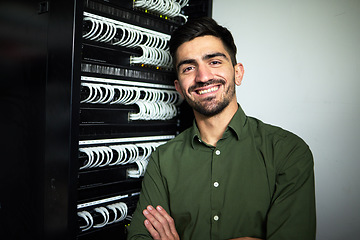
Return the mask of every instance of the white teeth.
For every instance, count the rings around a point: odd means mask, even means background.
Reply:
[[[219,87],[217,86],[204,90],[202,90],[198,91],[198,95],[199,93],[200,95],[216,91],[216,89],[217,91]]]

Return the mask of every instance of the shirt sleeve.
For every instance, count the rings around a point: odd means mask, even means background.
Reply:
[[[300,139],[295,136],[291,136],[286,139],[276,147],[278,151],[275,151],[276,173],[275,191],[272,200],[271,206],[268,213],[267,226],[267,240],[315,240],[316,230],[315,190],[314,185],[313,157],[309,147]]]
[[[144,225],[145,218],[142,212],[148,205],[152,205],[155,207],[160,204],[169,214],[169,207],[167,190],[164,179],[162,177],[159,164],[158,157],[158,151],[155,151],[149,161],[144,178],[142,183],[142,187],[139,200],[135,211],[132,218],[130,226],[128,228],[128,233],[127,240],[144,239],[153,239],[149,233]]]

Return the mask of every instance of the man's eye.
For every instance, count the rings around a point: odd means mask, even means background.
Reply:
[[[213,65],[217,65],[222,63],[219,61],[214,60],[213,62],[212,60],[210,64]]]
[[[194,68],[190,66],[188,67],[187,67],[183,69],[183,73],[187,72],[193,69]]]

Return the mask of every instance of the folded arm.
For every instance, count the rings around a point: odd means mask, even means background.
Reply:
[[[173,219],[160,205],[155,208],[150,205],[142,211],[146,219],[144,222],[146,228],[155,240],[178,240],[180,239],[175,227],[175,224]],[[232,240],[262,240],[258,238],[243,237],[241,238],[230,239]]]

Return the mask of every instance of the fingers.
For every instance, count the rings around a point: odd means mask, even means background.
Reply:
[[[175,227],[175,223],[173,219],[161,206],[157,206],[157,209],[158,211],[166,220],[170,229],[170,231],[172,234],[173,235],[177,235],[177,232]]]
[[[143,212],[143,213],[146,218],[144,222],[145,226],[151,235],[154,239],[179,239],[175,226],[174,220],[173,219],[163,208],[159,206],[155,209],[154,207],[150,206],[148,206]]]
[[[147,218],[144,222],[144,224],[146,228],[149,232],[154,240],[159,240],[160,238],[161,240],[160,235],[157,231],[153,226],[149,220]]]

